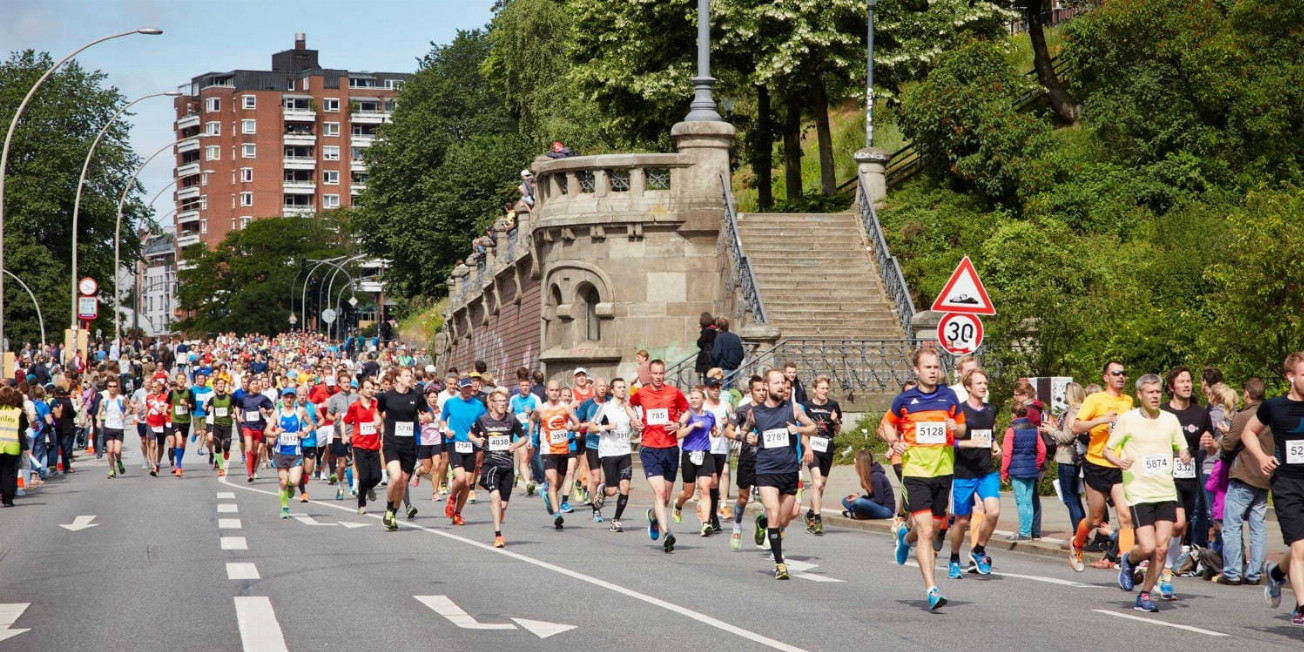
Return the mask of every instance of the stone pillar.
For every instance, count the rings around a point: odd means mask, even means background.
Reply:
[[[858,171],[860,178],[864,180],[870,196],[870,201],[874,203],[880,202],[886,197],[887,189],[885,171],[891,155],[884,150],[877,148],[864,148],[855,152],[853,157],[858,165]]]
[[[710,121],[679,122],[672,127],[671,135],[679,152],[695,159],[691,173],[678,176],[682,187],[672,187],[672,193],[679,197],[694,199],[701,197],[717,198],[719,203],[723,203],[720,177],[729,178],[729,150],[733,143],[736,131],[734,127],[726,122]]]
[[[945,313],[931,310],[924,310],[915,313],[911,320],[911,326],[914,336],[922,340],[935,340],[936,329]]]

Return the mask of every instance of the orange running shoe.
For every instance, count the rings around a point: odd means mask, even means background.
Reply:
[[[460,513],[455,513],[452,519],[452,524],[458,526],[464,525],[464,521]]]
[[[183,472],[181,468],[177,468],[175,472],[176,477],[180,478],[183,476]]]
[[[505,548],[505,538],[501,535],[496,535],[494,541],[494,548]]]
[[[446,517],[452,519],[456,511],[456,500],[451,497],[446,503],[445,512]]]
[[[300,503],[305,503],[309,502],[309,497],[307,493],[305,492],[301,492],[300,499]]]

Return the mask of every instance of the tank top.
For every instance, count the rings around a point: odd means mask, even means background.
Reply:
[[[539,408],[540,415],[541,431],[540,437],[541,447],[545,445],[547,454],[562,455],[569,453],[570,433],[567,428],[568,421],[566,405],[561,404],[553,405],[545,404]]]
[[[616,457],[631,454],[630,433],[630,425],[631,421],[625,404],[618,405],[613,401],[608,401],[602,405],[595,420],[599,425],[611,425],[615,428],[609,431],[605,430],[600,432],[599,447],[599,458]]]
[[[787,424],[795,421],[793,405],[788,400],[775,407],[767,407],[763,404],[752,406],[752,412],[755,432],[758,438],[758,447],[755,466],[757,474],[777,474],[798,473],[800,469],[800,436],[789,431]]]
[[[280,411],[278,422],[281,429],[277,437],[277,451],[280,455],[301,455],[300,439],[303,423],[296,408],[287,415],[284,411]]]

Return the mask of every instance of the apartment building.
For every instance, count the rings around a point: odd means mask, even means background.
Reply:
[[[305,34],[297,33],[293,49],[273,54],[271,71],[240,70],[208,73],[195,77],[175,101],[176,165],[176,245],[179,249],[201,242],[213,249],[228,233],[262,217],[309,217],[320,211],[351,206],[357,194],[366,188],[365,150],[374,142],[377,128],[390,119],[400,88],[410,73],[374,73],[321,68],[317,50],[307,49]]]
[[[175,318],[177,278],[176,273],[176,248],[174,235],[167,232],[155,235],[146,231],[141,234],[142,260],[136,263],[133,273],[129,273],[122,286],[124,296],[135,296],[135,305],[130,306],[130,313],[124,309],[124,328],[139,329],[146,336],[157,336],[171,333],[173,322]]]

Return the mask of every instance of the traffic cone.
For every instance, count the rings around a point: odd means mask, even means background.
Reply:
[[[17,479],[17,489],[25,489],[25,483],[22,475],[20,472]]]

